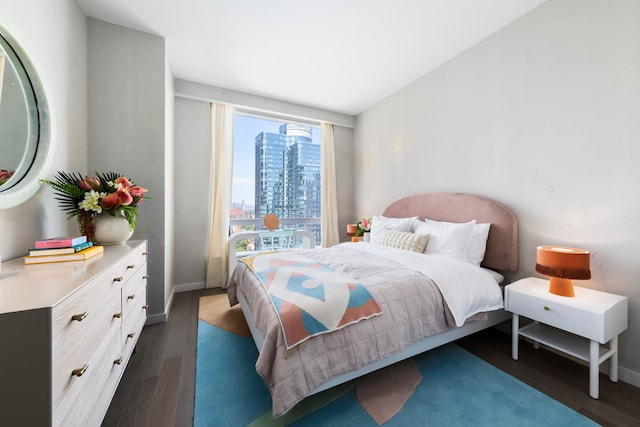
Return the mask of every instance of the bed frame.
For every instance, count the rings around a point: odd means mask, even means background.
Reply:
[[[516,216],[505,206],[490,199],[463,193],[425,193],[402,198],[388,206],[383,212],[383,216],[399,218],[417,216],[422,219],[427,218],[434,220],[454,222],[466,222],[475,219],[479,223],[491,223],[485,256],[481,266],[501,271],[516,271],[518,267],[518,222]],[[487,319],[468,322],[461,327],[451,329],[445,332],[425,338],[410,345],[401,352],[379,360],[354,371],[339,376],[313,390],[309,395],[315,394],[322,391],[424,352],[511,319],[511,314],[503,310],[496,310],[488,313]],[[261,333],[255,325],[254,317],[242,292],[238,292],[237,296],[259,352],[262,347],[263,339]]]

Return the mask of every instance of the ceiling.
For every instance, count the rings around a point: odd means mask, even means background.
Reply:
[[[210,0],[76,0],[87,16],[158,35],[166,39],[167,54],[175,77],[186,80],[346,114],[358,114],[538,6],[546,0]]]

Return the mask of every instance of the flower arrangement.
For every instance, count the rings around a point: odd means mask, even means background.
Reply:
[[[104,213],[114,216],[120,212],[127,220],[131,230],[135,230],[138,213],[137,206],[146,198],[145,194],[148,190],[133,184],[130,180],[123,175],[114,172],[98,173],[93,177],[87,176],[83,177],[80,173],[57,172],[53,180],[42,180],[40,181],[51,186],[55,191],[60,208],[68,214],[68,219],[77,216],[81,233],[92,238],[92,217]]]
[[[14,172],[13,170],[5,170],[1,168],[0,169],[0,186],[7,182],[12,176],[13,176]]]
[[[356,236],[363,236],[365,232],[370,232],[371,226],[371,218],[362,218],[357,224],[357,229]]]

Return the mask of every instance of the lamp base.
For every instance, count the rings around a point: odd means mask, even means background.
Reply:
[[[575,297],[573,282],[571,279],[567,279],[555,277],[551,277],[550,280],[549,292],[558,295],[568,297]]]

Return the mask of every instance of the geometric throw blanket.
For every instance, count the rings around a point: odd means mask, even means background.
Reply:
[[[292,252],[264,254],[240,259],[253,270],[269,296],[281,324],[287,350],[314,336],[336,330],[356,322],[381,314],[381,309],[366,288],[348,276],[310,258]]]

